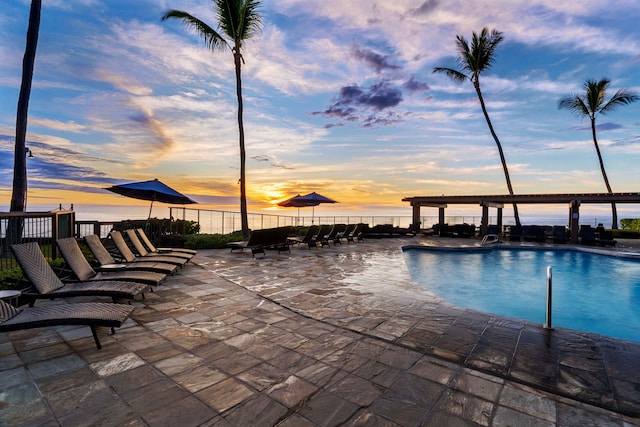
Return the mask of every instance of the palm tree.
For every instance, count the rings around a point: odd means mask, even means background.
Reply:
[[[25,53],[23,57],[23,65],[22,78],[17,107],[16,124],[16,131],[14,155],[14,170],[12,194],[10,207],[10,211],[22,212],[25,208],[25,204],[27,185],[26,162],[26,141],[28,110],[32,83],[39,32],[41,12],[41,0],[32,0],[26,39]]]
[[[605,114],[616,109],[617,107],[638,101],[640,97],[636,94],[625,89],[619,89],[607,102],[606,97],[606,92],[610,82],[607,78],[599,81],[587,80],[584,84],[584,92],[581,94],[573,94],[559,100],[558,105],[558,109],[567,109],[573,111],[578,117],[590,117],[592,136],[598,158],[601,171],[608,193],[613,193],[608,179],[596,136],[596,116]],[[612,202],[612,228],[617,229],[618,225],[616,204]]]
[[[459,55],[457,61],[460,67],[460,70],[442,67],[437,67],[433,69],[433,73],[444,73],[456,83],[462,83],[468,80],[472,83],[479,99],[482,110],[488,126],[491,133],[497,146],[505,177],[510,196],[514,194],[502,146],[494,130],[485,105],[480,86],[480,74],[491,67],[494,61],[497,46],[503,41],[502,33],[494,29],[490,32],[485,26],[479,35],[474,31],[472,35],[471,46],[463,36],[456,36],[456,43]],[[516,225],[521,225],[517,206],[514,202],[513,207]]]
[[[208,47],[212,50],[223,50],[228,47],[234,58],[236,81],[236,92],[238,104],[238,113],[237,117],[239,130],[240,168],[240,202],[242,234],[247,238],[249,234],[246,193],[246,172],[245,167],[246,159],[243,120],[242,86],[241,75],[241,65],[244,61],[242,54],[242,45],[244,41],[250,39],[260,30],[262,21],[258,11],[261,2],[257,0],[211,0],[218,22],[219,32],[201,20],[185,12],[177,10],[170,10],[162,17],[162,21],[172,18],[180,19],[184,24],[198,32],[204,39]]]

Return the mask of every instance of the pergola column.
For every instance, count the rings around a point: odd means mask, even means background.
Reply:
[[[579,243],[579,212],[580,202],[577,200],[572,200],[570,204],[569,227],[570,225],[570,239],[571,243]]]
[[[489,221],[488,214],[489,208],[486,204],[482,204],[482,214],[480,232],[480,236],[484,236],[488,233],[487,232]]]
[[[420,232],[421,226],[421,205],[419,204],[413,204],[412,207],[412,220],[411,229],[416,233]]]

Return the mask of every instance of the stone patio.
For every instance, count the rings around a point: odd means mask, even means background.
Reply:
[[[217,250],[200,251],[192,263],[138,302],[132,319],[110,336],[107,329],[99,330],[104,349],[97,351],[88,327],[57,327],[0,334],[0,425],[75,426],[79,425],[282,426],[587,426],[640,426],[640,344],[563,329],[548,331],[536,324],[453,307],[411,282],[400,249],[405,244],[478,244],[474,241],[415,238],[372,240],[316,250],[293,248],[291,254],[270,252],[263,258],[253,259],[250,254]]]

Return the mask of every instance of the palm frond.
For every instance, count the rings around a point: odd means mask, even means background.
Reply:
[[[579,95],[575,94],[563,98],[559,100],[558,105],[558,109],[566,109],[571,111],[579,117],[584,116],[591,117],[591,112],[587,104]]]
[[[231,47],[225,38],[207,24],[199,19],[189,14],[189,13],[178,10],[169,10],[161,19],[164,21],[171,18],[175,18],[180,20],[188,27],[193,29],[203,37],[208,47],[213,50],[224,48],[225,46],[231,48]]]
[[[258,11],[262,3],[257,0],[214,0],[215,5],[221,29],[228,36],[234,40],[237,45],[241,44],[241,41],[248,39],[256,35],[261,28],[262,19]]]
[[[434,73],[443,73],[453,80],[453,81],[457,83],[461,83],[470,78],[466,75],[459,71],[454,69],[441,67],[435,67],[433,70]]]
[[[600,112],[601,114],[605,114],[616,109],[620,106],[630,104],[639,100],[640,98],[636,93],[625,89],[620,89],[613,96],[606,104],[601,107]]]

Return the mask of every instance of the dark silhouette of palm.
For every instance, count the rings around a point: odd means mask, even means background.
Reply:
[[[639,100],[640,97],[634,93],[625,89],[618,90],[609,100],[606,100],[606,92],[610,82],[607,78],[599,81],[587,80],[584,84],[584,92],[580,94],[573,94],[559,100],[558,105],[558,109],[567,109],[574,112],[578,117],[589,117],[591,124],[592,136],[602,174],[608,193],[613,193],[611,188],[606,172],[603,160],[596,137],[596,116],[603,115],[614,110],[620,106],[629,104]],[[612,228],[617,229],[618,225],[616,204],[612,202]]]
[[[30,98],[40,24],[41,10],[41,0],[32,0],[31,3],[29,21],[27,32],[25,52],[23,59],[23,65],[21,86],[18,101],[16,121],[16,128],[13,183],[10,211],[16,211],[21,212],[25,210],[26,200],[27,181],[26,164],[26,140],[28,113],[28,107]]]
[[[219,32],[201,20],[185,12],[178,10],[170,10],[162,17],[163,21],[172,18],[180,19],[185,25],[196,30],[204,39],[208,47],[212,50],[223,50],[227,48],[232,52],[234,59],[236,79],[236,90],[238,105],[238,116],[240,159],[240,205],[242,234],[248,238],[249,232],[246,193],[246,164],[245,141],[243,123],[243,106],[242,93],[241,66],[244,61],[242,54],[242,48],[243,42],[255,36],[260,29],[262,21],[258,11],[261,1],[253,0],[211,0],[218,22]]]
[[[480,76],[484,71],[489,69],[493,64],[495,57],[496,48],[503,40],[502,33],[496,30],[489,31],[487,28],[483,28],[480,34],[473,32],[472,37],[471,44],[461,35],[456,36],[456,44],[458,48],[458,56],[457,61],[460,67],[460,70],[442,67],[437,67],[433,69],[433,73],[444,73],[455,82],[462,83],[468,80],[472,83],[477,94],[483,113],[492,136],[497,146],[505,177],[508,190],[510,195],[514,194],[502,146],[495,132],[488,114],[480,87]],[[521,225],[517,206],[514,202],[513,207],[516,225]]]

